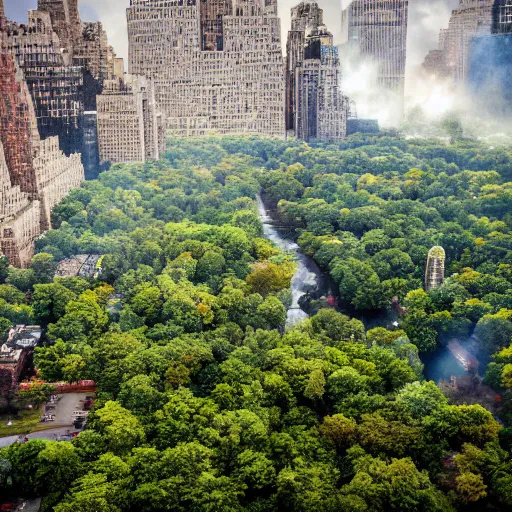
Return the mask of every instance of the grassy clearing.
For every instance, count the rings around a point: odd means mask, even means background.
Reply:
[[[42,407],[38,407],[31,410],[23,410],[15,415],[0,415],[0,437],[4,437],[29,433],[53,428],[53,425],[46,423],[40,423],[41,411]],[[7,424],[10,418],[12,425],[8,426]]]

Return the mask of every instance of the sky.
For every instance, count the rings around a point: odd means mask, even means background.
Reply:
[[[447,26],[451,10],[458,4],[458,0],[409,0],[410,13],[409,18],[408,45],[408,66],[410,71],[421,63],[429,50],[436,47],[439,29]],[[119,56],[127,58],[127,38],[125,8],[129,5],[129,0],[79,0],[82,21],[102,21],[106,29],[111,43]],[[351,0],[318,0],[319,5],[324,9],[324,21],[337,42],[340,35],[341,21],[341,5]],[[26,20],[27,10],[37,8],[37,0],[4,0],[7,17],[22,22]],[[286,35],[290,24],[290,10],[299,0],[278,0],[279,12],[282,21],[283,49],[285,45]]]

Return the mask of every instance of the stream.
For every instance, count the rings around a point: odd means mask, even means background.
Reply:
[[[280,225],[272,216],[264,205],[262,198],[258,195],[257,200],[258,210],[263,226],[263,231],[266,238],[273,242],[283,251],[291,252],[296,258],[297,270],[291,281],[292,304],[287,313],[286,327],[288,328],[308,318],[308,314],[299,307],[299,299],[307,293],[317,291],[321,296],[329,293],[330,282],[329,277],[324,274],[312,258],[302,253],[298,245],[293,239],[293,234],[289,227]],[[439,346],[433,353],[423,354],[421,358],[424,365],[424,374],[427,380],[432,380],[438,383],[441,379],[448,380],[453,376],[458,376],[466,374],[466,370],[461,362],[447,346]],[[374,319],[369,322],[362,319],[367,328],[376,327],[380,323]],[[385,316],[383,316],[382,326],[386,327]]]

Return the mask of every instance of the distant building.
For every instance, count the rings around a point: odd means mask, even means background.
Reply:
[[[101,163],[144,162],[148,160],[158,160],[165,147],[165,137],[162,117],[156,105],[153,81],[144,77],[127,75],[123,81],[115,80],[106,82],[102,94],[97,97],[97,124],[99,151]]]
[[[101,271],[101,263],[102,255],[86,254],[84,255],[77,255],[67,259],[60,261],[56,272],[55,277],[72,277],[91,278],[96,277]]]
[[[507,34],[512,33],[512,0],[495,0],[492,9],[492,34]]]
[[[79,41],[81,33],[81,23],[79,15],[78,0],[38,0],[38,11],[46,12],[50,14],[52,24],[57,35],[62,43],[62,47],[71,59],[74,45]]]
[[[347,136],[357,133],[366,133],[370,134],[379,132],[379,125],[378,121],[373,119],[369,119],[349,118],[347,121]]]
[[[281,46],[280,21],[277,12],[277,0],[131,0],[127,13],[129,49],[129,73],[154,80],[155,96],[164,116],[165,126],[175,136],[195,136],[211,134],[263,134],[285,137],[284,67]]]
[[[437,49],[435,50],[431,50],[427,55],[422,65],[424,70],[427,72],[430,77],[437,78],[445,78],[450,76],[450,69],[448,65],[447,66],[445,51]]]
[[[33,326],[17,325],[10,330],[7,341],[0,348],[0,405],[5,404],[5,401],[11,398],[19,383],[23,373],[27,368],[27,363],[31,354],[40,341],[42,334],[42,329],[38,326]]]
[[[439,246],[435,246],[429,251],[428,256],[425,273],[425,289],[427,292],[437,288],[444,283],[445,263],[446,256],[443,248]]]
[[[104,30],[101,22],[86,22],[81,24],[82,31],[81,36],[74,46],[73,53],[73,65],[82,67],[91,73],[94,78],[100,85],[107,80],[112,80],[114,76],[115,54],[113,48],[109,45],[106,31]]]
[[[450,77],[455,84],[463,83],[467,80],[471,40],[476,36],[491,34],[492,14],[494,0],[459,0],[459,7],[452,11],[448,27],[440,31],[439,46],[435,54],[429,53],[423,67],[433,75]],[[434,57],[436,62],[435,68],[433,65]]]
[[[369,58],[376,64],[377,68],[379,86],[396,92],[400,101],[397,107],[403,110],[403,101],[405,77],[406,49],[408,22],[408,0],[353,0],[342,13],[342,51],[357,52],[363,58]]]
[[[337,48],[333,44],[333,37],[323,23],[323,11],[319,8],[317,3],[306,1],[292,9],[292,26],[288,36],[286,64],[286,115],[287,129],[292,130],[296,137],[308,141],[339,141],[345,137],[348,107],[348,100],[340,92],[340,65]]]

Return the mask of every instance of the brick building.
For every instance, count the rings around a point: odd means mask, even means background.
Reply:
[[[340,65],[337,48],[333,46],[333,37],[323,23],[323,12],[315,2],[305,1],[291,10],[291,29],[288,35],[286,63],[286,115],[287,129],[292,130],[297,137],[307,141],[339,141],[345,137],[348,107],[348,100],[340,92]]]
[[[0,200],[0,251],[9,258],[10,263],[16,266],[27,266],[33,254],[33,245],[35,240],[44,230],[49,229],[51,210],[73,188],[78,186],[85,176],[79,154],[74,154],[67,158],[60,149],[57,136],[42,141],[39,136],[35,112],[27,85],[13,55],[8,50],[8,34],[7,23],[3,14],[3,0],[0,0]]]
[[[166,128],[176,135],[193,136],[211,133],[252,133],[285,136],[284,66],[281,45],[280,22],[277,12],[277,0],[131,0],[127,13],[129,46],[129,72],[154,80],[155,96],[164,116]]]

